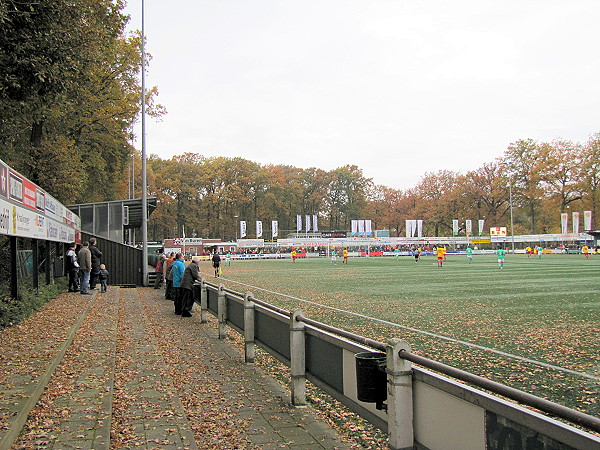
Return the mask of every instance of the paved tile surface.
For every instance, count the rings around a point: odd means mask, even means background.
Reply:
[[[44,391],[30,413],[24,428],[13,448],[174,448],[291,448],[316,449],[357,448],[344,441],[310,408],[293,408],[289,402],[290,392],[257,367],[245,364],[240,350],[227,340],[219,340],[214,317],[208,324],[201,324],[198,316],[183,318],[173,313],[173,302],[164,299],[163,291],[149,288],[125,289],[110,287],[106,294],[95,293],[84,301],[74,294],[65,294],[21,325],[21,334],[11,330],[1,331],[0,358],[11,369],[0,370],[0,440],[7,435],[25,401],[57,354],[70,329],[76,326],[78,317],[84,318]],[[29,331],[42,321],[41,312],[45,315],[43,332]],[[14,355],[2,354],[10,347]]]

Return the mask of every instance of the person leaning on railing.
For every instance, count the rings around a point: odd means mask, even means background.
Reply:
[[[182,279],[180,292],[181,296],[181,317],[192,317],[192,310],[194,301],[193,296],[193,283],[200,281],[199,268],[198,264],[200,260],[199,256],[193,256],[189,265],[185,268]]]

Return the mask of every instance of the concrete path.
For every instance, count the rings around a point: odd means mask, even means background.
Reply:
[[[129,289],[110,287],[105,295],[93,290],[94,295],[64,294],[20,325],[0,332],[0,448],[73,448],[88,449],[133,448],[189,449],[200,448],[288,448],[315,449],[358,448],[345,441],[310,408],[297,409],[290,406],[288,390],[256,367],[244,364],[241,352],[232,342],[218,339],[215,318],[207,324],[200,324],[199,317],[183,318],[173,313],[173,302],[164,299],[163,291],[146,288]]]

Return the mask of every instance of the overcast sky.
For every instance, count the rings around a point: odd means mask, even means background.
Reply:
[[[446,169],[465,172],[501,156],[511,142],[524,138],[546,141],[561,138],[585,142],[591,133],[599,132],[598,107],[600,97],[599,0],[432,0],[177,0],[145,0],[145,25],[148,52],[154,56],[148,68],[147,86],[159,86],[159,101],[169,111],[162,121],[147,120],[147,151],[166,159],[189,151],[207,156],[240,156],[256,162],[333,169],[350,163],[358,166],[378,184],[400,189],[414,187],[425,172]],[[131,16],[130,28],[141,29],[141,0],[131,0],[126,10]]]

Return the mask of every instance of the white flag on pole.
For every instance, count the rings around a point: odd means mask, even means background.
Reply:
[[[240,238],[242,238],[246,237],[246,221],[240,221]]]
[[[311,217],[310,215],[306,215],[305,218],[305,224],[306,224],[305,228],[306,232],[309,232],[311,229]]]
[[[358,221],[356,220],[351,220],[351,233],[354,237],[358,232]]]
[[[459,231],[459,223],[458,219],[453,219],[452,222],[453,235],[456,236],[458,235]]]
[[[465,221],[466,232],[467,236],[471,236],[472,232],[472,220],[469,219]]]
[[[580,213],[578,212],[573,212],[572,215],[572,219],[573,223],[572,225],[574,234],[579,234],[580,222]]]
[[[423,237],[423,220],[417,220],[417,236],[419,237]]]
[[[365,221],[363,220],[358,220],[358,234],[360,235],[365,233]]]
[[[592,230],[592,211],[584,211],[584,229],[585,231],[589,231]]]
[[[278,221],[272,221],[272,234],[273,238],[274,238],[278,236]]]
[[[257,239],[262,237],[263,229],[262,225],[262,221],[256,221],[256,233]]]
[[[317,215],[313,215],[313,230],[314,232],[318,232],[318,217]]]
[[[568,213],[561,213],[561,233],[564,234],[568,234]]]
[[[301,215],[297,215],[297,232],[300,232],[302,229],[302,217]]]
[[[478,220],[478,225],[479,230],[478,231],[480,237],[483,233],[485,220],[483,219]]]

